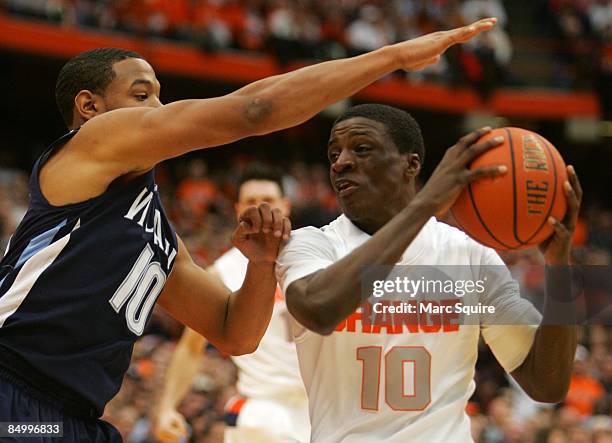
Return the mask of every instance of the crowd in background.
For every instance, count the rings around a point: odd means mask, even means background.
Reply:
[[[467,409],[472,419],[473,435],[476,443],[612,443],[612,329],[608,326],[589,326],[582,329],[569,393],[565,402],[556,406],[537,404],[528,399],[499,366],[488,348],[481,343],[476,375],[476,390]],[[203,266],[209,265],[230,246],[229,241],[235,218],[233,206],[236,196],[236,180],[249,160],[236,156],[230,167],[217,171],[210,170],[201,158],[161,165],[156,175],[165,205],[175,226],[196,259]],[[105,418],[119,428],[127,443],[152,442],[150,431],[151,419],[173,348],[183,328],[160,309],[156,309],[144,337],[137,342],[131,365],[119,395],[107,406]],[[235,392],[236,371],[230,359],[208,345],[192,390],[181,404],[180,411],[189,421],[193,442],[222,443],[224,404]],[[339,214],[335,197],[329,186],[326,167],[319,165],[309,165],[298,162],[284,174],[285,190],[293,205],[292,223],[297,226],[313,225],[322,226]],[[612,212],[593,204],[584,208],[574,240],[573,262],[591,265],[610,265],[612,253]],[[21,171],[0,169],[0,242],[3,247],[27,208],[27,175]],[[543,299],[543,270],[533,265],[542,264],[541,254],[533,250],[501,254],[522,286],[522,293],[537,304]]]
[[[505,29],[507,22],[507,13],[501,0],[340,0],[95,0],[4,0],[5,8],[9,13],[37,17],[65,25],[125,32],[146,37],[189,42],[207,51],[245,50],[273,54],[281,65],[306,59],[323,60],[355,55],[429,32],[460,26],[486,16],[496,16],[499,20],[498,26],[492,31],[479,37],[466,46],[453,48],[442,58],[441,62],[419,73],[410,73],[410,78],[415,81],[423,78],[446,82],[453,85],[471,85],[487,97],[496,86],[512,81],[506,70],[513,53],[512,44]]]
[[[502,0],[118,0],[0,0],[0,7],[12,14],[39,18],[63,25],[129,33],[146,38],[174,40],[193,44],[205,51],[245,50],[273,54],[282,66],[294,61],[331,59],[357,54],[433,31],[460,26],[485,16],[495,16],[499,20],[497,28],[464,46],[451,49],[438,64],[408,77],[415,81],[425,78],[457,85],[471,85],[486,98],[497,86],[529,84],[529,80],[509,67],[515,50],[507,32],[508,14]],[[612,2],[608,0],[538,0],[536,13],[528,17],[532,22],[524,32],[553,40],[551,44],[544,41],[534,44],[541,47],[540,62],[549,58],[555,66],[547,85],[563,88],[597,89],[607,110],[612,108],[612,88],[608,86],[612,77]],[[524,50],[532,51],[534,45],[529,44]]]
[[[473,21],[484,16],[498,16],[501,31],[508,20],[501,0],[438,0],[434,1],[406,0],[181,0],[4,0],[10,12],[35,16],[68,25],[123,31],[139,35],[193,41],[201,44],[209,50],[234,48],[265,51],[271,41],[281,60],[307,58],[332,58],[369,51],[390,43],[407,39],[425,33]],[[505,48],[501,58],[509,59],[508,48]]]
[[[541,24],[540,28],[542,32],[554,38],[555,56],[555,74],[552,82],[557,86],[568,88],[595,88],[599,94],[606,119],[610,117],[612,109],[612,0],[543,0],[538,20]]]

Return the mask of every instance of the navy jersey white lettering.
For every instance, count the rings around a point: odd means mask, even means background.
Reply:
[[[30,181],[30,203],[28,211],[12,237],[6,254],[0,265],[0,350],[8,350],[55,383],[77,394],[99,413],[118,390],[129,364],[134,342],[143,332],[148,316],[172,269],[178,250],[177,237],[164,212],[152,171],[126,182],[115,182],[101,195],[81,203],[57,207],[50,205],[40,191],[38,176],[40,168],[53,150],[60,147],[77,132],[73,131],[55,143],[35,164]]]

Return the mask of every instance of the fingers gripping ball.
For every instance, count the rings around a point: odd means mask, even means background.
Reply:
[[[508,173],[498,177],[480,180],[467,186],[457,199],[451,211],[461,229],[477,241],[485,245],[499,250],[522,249],[541,243],[553,233],[553,227],[547,222],[550,216],[562,221],[567,206],[562,184],[567,180],[566,169],[563,159],[551,143],[538,134],[524,129],[508,127],[495,129],[483,137],[480,142],[499,135],[504,137],[503,144],[486,152],[475,159],[470,166],[471,169],[484,166],[507,165]]]

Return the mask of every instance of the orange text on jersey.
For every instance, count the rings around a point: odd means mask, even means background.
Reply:
[[[453,313],[431,314],[426,312],[404,313],[394,313],[378,314],[373,311],[371,304],[366,302],[361,305],[361,310],[358,310],[349,316],[336,327],[335,331],[340,332],[356,332],[378,334],[384,332],[388,334],[400,334],[404,332],[415,333],[450,333],[459,331],[459,325],[457,322],[459,318],[459,313]],[[459,302],[455,299],[450,299],[429,303],[439,304],[443,306],[451,306]],[[360,331],[357,331],[357,321],[361,324]],[[413,301],[412,303],[416,306],[417,302]],[[386,302],[391,304],[394,302]]]

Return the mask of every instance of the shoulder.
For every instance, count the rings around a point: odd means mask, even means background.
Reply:
[[[288,241],[287,245],[295,244],[303,242],[316,241],[323,241],[328,242],[330,241],[329,236],[322,228],[318,228],[311,226],[300,228],[291,232],[290,238]]]
[[[316,253],[318,251],[324,252],[327,251],[333,251],[334,247],[330,239],[321,229],[313,227],[304,227],[292,232],[290,237],[286,244],[282,248],[279,257],[286,257],[295,253],[306,252]]]
[[[338,254],[337,251],[341,248],[344,243],[341,231],[341,217],[333,221],[329,224],[320,228],[309,226],[292,231],[290,238],[281,251],[281,256],[296,253],[308,253],[316,255],[322,255],[329,259],[334,260]]]
[[[322,227],[321,229],[310,226],[293,231],[288,242],[284,246],[277,257],[276,264],[276,275],[284,294],[288,294],[288,289],[291,283],[312,273],[327,267],[337,261],[338,257],[337,250],[328,233]]]
[[[278,255],[276,263],[278,272],[282,275],[289,269],[295,270],[300,276],[306,275],[313,271],[329,265],[338,260],[339,256],[338,247],[334,240],[332,233],[327,231],[326,227],[322,228],[317,228],[310,226],[293,231],[288,242],[282,248]]]

